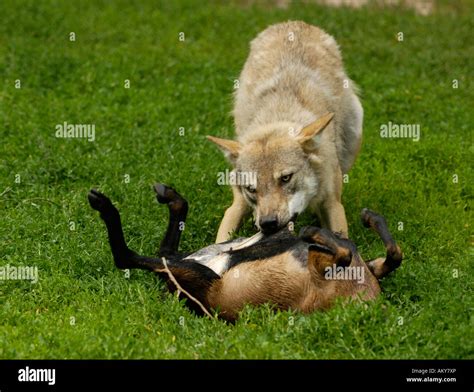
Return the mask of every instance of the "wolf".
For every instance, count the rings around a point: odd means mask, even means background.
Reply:
[[[334,38],[319,28],[300,21],[291,21],[270,26],[256,37],[251,43],[250,53],[239,78],[239,87],[236,91],[233,112],[237,141],[208,136],[224,153],[236,173],[253,173],[257,181],[232,186],[233,203],[226,211],[218,231],[216,242],[225,242],[237,230],[245,217],[253,211],[257,228],[265,234],[275,233],[292,221],[307,208],[315,213],[323,227],[348,237],[348,230],[344,207],[341,202],[343,177],[351,168],[359,152],[362,138],[363,108],[357,95],[358,89],[345,73],[340,51]]]

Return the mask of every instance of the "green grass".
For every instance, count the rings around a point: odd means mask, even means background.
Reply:
[[[451,8],[448,3],[427,18],[406,10],[383,9],[375,6],[355,10],[294,3],[288,10],[271,7],[268,1],[253,7],[184,1],[131,5],[127,2],[42,2],[5,0],[0,4],[0,137],[0,264],[38,266],[39,282],[0,281],[0,358],[474,358],[473,267],[468,235],[472,232],[473,152],[472,37],[474,14],[467,1]],[[157,180],[174,186],[189,200],[191,208],[182,244],[183,250],[195,250],[213,242],[222,214],[231,201],[230,188],[217,186],[217,172],[229,167],[218,150],[203,138],[207,133],[229,138],[234,134],[230,115],[232,87],[248,54],[248,41],[271,23],[297,18],[321,26],[335,36],[341,47],[349,75],[361,86],[365,115],[363,148],[343,193],[352,238],[366,259],[383,254],[383,248],[376,236],[361,227],[358,216],[364,206],[383,213],[406,256],[400,270],[382,281],[383,293],[375,303],[334,307],[331,311],[306,315],[273,311],[267,307],[246,309],[235,326],[194,316],[152,274],[133,271],[129,279],[114,267],[103,223],[87,203],[86,192],[94,186],[108,194],[120,209],[129,246],[144,254],[154,254],[165,229],[168,213],[155,202],[151,186]],[[421,124],[421,141],[379,138],[379,126],[388,122]],[[96,141],[55,138],[55,125],[63,122],[96,124]],[[394,39],[399,30],[405,34],[403,43]],[[69,32],[76,32],[76,42],[69,41]],[[131,89],[124,89],[124,79],[131,80]],[[452,79],[459,80],[459,89],[452,89]],[[242,234],[254,232],[248,222]],[[185,32],[185,42],[177,40],[180,31]],[[16,79],[21,79],[21,89],[14,88]],[[179,127],[185,127],[185,136],[179,136]],[[310,222],[308,215],[298,225]]]

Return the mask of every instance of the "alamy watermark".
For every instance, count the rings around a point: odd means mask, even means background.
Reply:
[[[50,385],[55,385],[55,369],[38,369],[27,367],[18,370],[18,382],[44,382]]]
[[[56,129],[55,136],[58,138],[84,138],[91,142],[95,142],[95,124],[68,124],[66,121],[62,124],[57,124],[55,128]]]
[[[420,124],[396,124],[389,121],[388,124],[382,124],[380,127],[380,137],[385,138],[409,138],[416,142],[420,141],[420,135],[421,133],[420,128]]]
[[[218,172],[217,177],[217,184],[220,185],[248,186],[252,186],[252,187],[256,188],[257,184],[257,176],[256,172],[252,172],[234,171],[235,170],[230,171],[227,169],[223,172]]]
[[[345,267],[333,265],[325,268],[325,274],[324,276],[326,280],[356,280],[358,284],[363,284],[365,281],[365,274],[364,267],[360,266],[351,266]]]
[[[38,266],[12,266],[8,264],[0,267],[0,280],[28,280],[32,283],[37,283],[38,279]]]

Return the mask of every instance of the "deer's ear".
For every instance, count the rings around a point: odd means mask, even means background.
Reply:
[[[349,248],[339,247],[335,250],[325,245],[319,244],[311,244],[308,248],[308,266],[312,266],[317,271],[319,275],[324,276],[328,268],[332,268],[333,264],[337,267],[348,267],[351,263],[352,257],[352,253]]]
[[[216,144],[221,150],[224,154],[227,159],[233,163],[237,160],[242,146],[239,142],[233,140],[223,139],[211,136],[207,136],[207,139]]]
[[[317,244],[311,244],[308,248],[308,267],[314,269],[320,276],[324,277],[327,268],[330,268],[334,264],[335,256],[332,251],[325,247]]]
[[[334,113],[328,113],[306,126],[301,130],[297,136],[297,139],[302,145],[311,140],[315,136],[319,133],[324,130],[334,117]]]

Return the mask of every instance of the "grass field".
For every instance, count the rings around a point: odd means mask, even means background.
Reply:
[[[372,6],[355,10],[296,3],[282,10],[267,2],[252,6],[186,1],[131,4],[127,2],[42,2],[5,0],[0,5],[0,212],[0,266],[38,266],[39,282],[0,280],[0,358],[384,358],[474,358],[473,267],[469,238],[472,228],[474,95],[472,81],[474,11],[467,0],[453,7],[447,2],[429,16],[416,15],[413,11]],[[87,191],[94,186],[110,196],[121,212],[126,236],[131,248],[151,256],[156,250],[167,223],[167,211],[155,201],[151,186],[157,180],[172,185],[190,201],[190,211],[181,249],[195,250],[213,242],[222,214],[231,201],[230,188],[216,185],[217,173],[229,167],[220,152],[203,137],[207,134],[225,137],[233,136],[231,92],[247,55],[249,41],[269,24],[295,18],[318,25],[334,35],[341,46],[348,74],[359,84],[365,112],[363,148],[343,193],[351,235],[365,258],[385,253],[379,240],[359,224],[359,211],[365,206],[384,214],[406,257],[400,269],[382,282],[383,295],[369,306],[355,304],[309,315],[273,311],[268,307],[246,309],[235,326],[194,316],[151,274],[133,270],[129,278],[114,267],[103,224],[87,202]],[[380,125],[389,123],[421,124],[421,140],[380,138]],[[56,124],[95,124],[95,141],[55,138]],[[249,235],[255,231],[249,221],[240,234]],[[298,226],[312,222],[305,215]],[[403,31],[403,42],[396,38]]]

